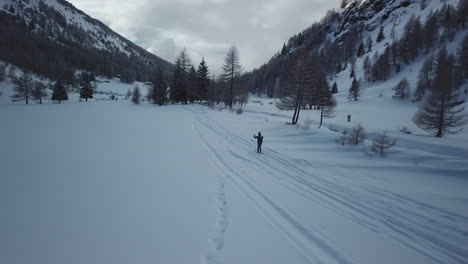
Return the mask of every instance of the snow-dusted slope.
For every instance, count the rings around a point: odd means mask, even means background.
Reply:
[[[81,30],[87,35],[83,38],[77,39],[70,34],[73,41],[85,43],[91,47],[111,51],[117,51],[129,56],[132,55],[155,63],[155,56],[137,46],[111,30],[101,22],[92,18],[66,1],[64,0],[32,0],[24,1],[0,0],[0,10],[10,13],[12,7],[15,15],[20,15],[26,24],[32,23],[36,25],[36,32],[45,31],[51,38],[56,38],[63,33],[67,34],[70,27]],[[49,19],[46,23],[41,21]],[[61,21],[55,24],[54,21]]]

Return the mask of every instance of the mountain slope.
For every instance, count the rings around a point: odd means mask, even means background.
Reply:
[[[367,55],[375,63],[377,58],[384,53],[387,47],[392,48],[395,42],[399,45],[400,50],[388,50],[396,58],[395,65],[391,65],[390,77],[398,73],[406,67],[413,65],[416,60],[434,53],[443,46],[449,47],[451,52],[455,52],[466,33],[466,9],[458,6],[467,5],[466,0],[393,0],[389,1],[377,0],[373,1],[361,0],[353,1],[340,11],[329,11],[324,18],[296,35],[292,36],[279,52],[272,57],[269,62],[244,76],[244,80],[248,85],[250,90],[259,93],[265,93],[271,97],[277,97],[281,90],[281,85],[285,78],[290,65],[296,58],[298,54],[306,54],[320,60],[322,69],[327,75],[332,84],[336,76],[355,63],[357,69],[361,68],[363,60]],[[421,36],[421,41],[417,42],[416,52],[408,51],[408,45],[404,41],[407,24],[413,19],[417,19],[422,24],[424,32]],[[424,26],[428,18],[435,18],[437,30],[433,32],[425,31]],[[361,41],[366,46],[366,50],[362,57],[356,56]],[[385,37],[384,41],[376,42],[381,28]],[[429,45],[425,46],[425,42],[430,36],[433,40]],[[371,49],[367,52],[367,40],[371,40]],[[346,82],[346,87],[350,87],[352,78]],[[355,77],[365,80],[363,74]],[[411,59],[407,60],[408,53],[412,54]],[[380,78],[374,81],[382,81]]]
[[[25,68],[53,78],[63,78],[67,71],[78,69],[84,69],[108,76],[121,75],[124,81],[140,80],[145,81],[149,79],[156,66],[161,66],[166,73],[173,66],[168,62],[147,51],[116,33],[99,21],[92,18],[66,1],[62,0],[0,0],[0,33],[5,41],[0,42],[0,59],[5,60]]]

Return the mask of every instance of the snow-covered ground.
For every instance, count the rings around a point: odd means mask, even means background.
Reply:
[[[159,107],[147,104],[133,105],[125,100],[80,102],[74,99],[62,104],[26,105],[4,101],[0,106],[0,207],[2,211],[0,225],[0,263],[327,263],[468,263],[468,135],[466,131],[459,135],[438,139],[420,134],[404,135],[398,131],[403,124],[415,129],[413,124],[390,116],[403,110],[383,110],[386,104],[399,104],[387,98],[343,104],[334,119],[326,120],[326,127],[316,129],[317,113],[309,111],[302,112],[301,122],[312,121],[310,130],[284,124],[290,120],[290,112],[277,110],[271,100],[255,98],[246,106],[242,115],[223,109],[211,109],[196,105]],[[386,158],[364,152],[365,146],[340,146],[335,141],[339,133],[326,128],[339,129],[362,122],[371,135],[384,129],[398,139],[397,145]],[[260,131],[265,135],[264,154],[256,154],[253,134]],[[350,111],[354,120],[348,124],[345,119]],[[119,91],[125,92],[129,87],[122,86]]]

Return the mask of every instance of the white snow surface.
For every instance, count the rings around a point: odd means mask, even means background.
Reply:
[[[389,118],[399,109],[383,111],[385,105],[398,104],[388,98],[346,105],[320,129],[316,128],[316,111],[304,111],[300,122],[313,121],[310,130],[287,125],[291,112],[277,110],[270,99],[253,98],[241,116],[222,108],[211,109],[198,105],[157,107],[149,104],[133,105],[124,100],[79,102],[72,95],[70,101],[60,104],[27,105],[7,102],[3,94],[0,106],[0,209],[0,263],[68,263],[322,263],[468,263],[468,132],[445,138],[433,138],[422,134],[404,135],[397,132],[402,123],[399,118]],[[384,158],[364,152],[365,146],[340,146],[335,141],[339,134],[332,130],[354,125],[360,121],[371,134],[387,128],[391,136],[398,137],[397,146]],[[253,135],[259,131],[265,136],[263,154],[255,153],[256,144]],[[353,110],[353,122],[347,123],[343,115]]]

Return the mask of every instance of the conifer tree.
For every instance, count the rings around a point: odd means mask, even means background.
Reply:
[[[34,82],[30,74],[29,73],[25,73],[20,77],[19,78],[15,78],[13,83],[14,85],[14,93],[11,97],[13,102],[21,101],[25,101],[27,105],[32,97],[32,91],[34,87]]]
[[[65,101],[68,100],[68,95],[64,85],[62,81],[61,80],[57,80],[59,81],[56,81],[51,99],[51,100],[60,102],[59,103],[60,105],[61,101]]]
[[[279,109],[288,110],[294,110],[291,125],[297,124],[301,109],[307,97],[309,97],[314,87],[314,78],[313,74],[316,72],[309,57],[298,55],[298,56],[291,67],[288,67],[288,74],[280,95],[279,101],[277,101],[276,105]]]
[[[6,78],[6,69],[4,65],[2,64],[0,64],[0,83],[4,81]]]
[[[338,87],[336,82],[336,80],[332,86],[331,93],[334,94],[338,93]]]
[[[140,104],[141,97],[141,93],[138,85],[135,85],[132,93],[132,97],[131,99],[132,103],[136,104]]]
[[[431,90],[433,81],[433,63],[434,59],[431,55],[425,62],[422,67],[418,75],[418,81],[415,92],[414,97],[415,95],[415,100],[418,101],[423,99],[425,95],[427,90]]]
[[[468,35],[466,36],[465,36],[458,50],[457,54],[458,60],[458,64],[460,68],[460,71],[462,75],[462,78],[468,78]]]
[[[188,94],[188,77],[189,71],[191,67],[191,60],[188,53],[184,47],[179,54],[176,60],[176,66],[174,69],[173,78],[171,86],[171,98],[174,102],[179,103],[187,104],[189,95]]]
[[[35,82],[34,85],[34,87],[32,91],[32,98],[38,102],[40,104],[42,104],[42,99],[46,97],[47,96],[46,89],[46,85],[45,85],[41,82]]]
[[[234,98],[236,95],[237,89],[236,85],[242,71],[242,68],[239,61],[239,54],[237,48],[233,45],[229,50],[226,56],[224,65],[222,66],[223,74],[224,81],[228,84],[229,89],[228,94],[228,102],[229,108],[232,108]]]
[[[383,26],[382,28],[381,26],[377,37],[376,42],[379,43],[383,40],[385,39],[384,30]]]
[[[361,44],[360,42],[357,53],[357,57],[360,57],[364,55],[366,51],[365,50],[364,44],[361,40]]]
[[[364,79],[367,81],[371,81],[372,77],[372,64],[370,59],[369,56],[366,56],[363,62],[363,67]]]
[[[371,52],[373,43],[372,44],[372,39],[369,35],[366,41],[367,52]]]
[[[208,100],[208,90],[210,86],[210,76],[209,78],[210,73],[207,66],[204,57],[198,66],[198,67],[196,75],[196,83],[198,98],[201,101]]]
[[[436,59],[434,80],[433,84],[433,88],[429,97],[419,109],[413,118],[416,125],[422,129],[434,134],[437,137],[441,137],[448,134],[454,134],[460,132],[467,121],[464,114],[463,100],[461,99],[457,90],[453,90],[452,81],[451,69],[447,67],[449,60],[449,56],[444,47],[438,54]]]
[[[80,80],[80,98],[85,99],[87,103],[88,99],[92,99],[93,97],[94,92],[91,81],[92,81],[92,76],[89,74],[85,72],[84,71],[81,75]]]
[[[132,93],[131,89],[129,88],[127,91],[125,98],[127,100],[131,97]]]
[[[188,89],[187,88],[188,101],[192,103],[195,101],[199,100],[199,97],[197,89],[197,73],[194,66],[192,65],[190,68],[187,81],[187,85]]]
[[[407,99],[409,96],[410,90],[410,86],[408,80],[405,78],[401,80],[393,89],[395,92],[394,98],[403,99]]]
[[[150,100],[154,103],[152,104],[157,104],[161,106],[165,105],[167,97],[167,85],[164,79],[164,78],[161,66],[158,66],[157,70],[154,77],[151,87],[151,98]]]
[[[348,100],[356,101],[359,99],[360,95],[360,86],[359,81],[355,78],[354,78],[351,86],[349,90]]]

